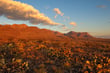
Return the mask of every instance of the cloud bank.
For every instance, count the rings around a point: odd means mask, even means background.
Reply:
[[[39,12],[40,11],[36,9],[30,5],[16,1],[10,0],[0,0],[0,16],[4,15],[6,17],[9,19],[18,20],[26,20],[27,22],[27,19],[30,23],[34,24],[38,24],[51,25],[58,25],[60,24],[53,21],[48,17],[47,17],[43,14]],[[58,14],[63,14],[59,12],[58,12]]]

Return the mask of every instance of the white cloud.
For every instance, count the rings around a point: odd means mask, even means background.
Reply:
[[[40,11],[36,9],[30,5],[16,1],[10,0],[0,0],[0,16],[4,15],[6,17],[10,19],[17,20],[26,20],[27,22],[27,19],[30,23],[34,24],[38,24],[51,25],[58,25],[60,24],[53,21],[48,17],[47,17],[43,14],[39,12]]]

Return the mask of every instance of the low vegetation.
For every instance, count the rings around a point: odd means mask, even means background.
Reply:
[[[25,41],[27,40],[10,40],[4,43],[0,44],[0,73],[110,73],[110,40],[96,39],[89,39],[85,40],[82,39],[78,40],[74,40],[70,42],[58,41],[50,41],[34,40]]]

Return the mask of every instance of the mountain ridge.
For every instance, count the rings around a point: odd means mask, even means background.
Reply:
[[[71,38],[93,38],[93,36],[92,36],[87,32],[79,32],[71,31],[63,35],[70,37]]]
[[[78,32],[71,31],[67,33],[64,33],[66,34],[56,31],[54,31],[46,29],[41,29],[37,27],[29,26],[28,26],[25,24],[15,24],[11,25],[0,25],[0,37],[1,35],[0,39],[23,39],[28,40],[32,39],[41,40],[71,40],[71,38],[89,38],[87,37],[92,38],[91,34],[90,36],[86,31],[86,33]]]

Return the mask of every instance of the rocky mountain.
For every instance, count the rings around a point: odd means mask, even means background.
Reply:
[[[63,35],[70,37],[71,38],[93,38],[93,36],[92,36],[87,32],[77,32],[71,31]]]
[[[64,34],[56,31],[52,31],[47,29],[40,29],[36,27],[31,27],[33,26],[30,27],[25,24],[15,24],[11,25],[0,25],[0,40],[5,39],[5,40],[10,39],[18,39],[33,40],[31,39],[35,40],[33,39],[40,40],[71,40],[71,38],[92,38],[92,36],[87,33],[79,32],[78,33],[76,32],[71,31],[71,32]]]
[[[0,25],[0,39],[19,39],[32,40],[32,39],[35,40],[33,39],[40,40],[66,40],[64,39],[69,40],[69,37],[66,36],[59,32],[57,32],[45,29],[40,29],[36,27],[31,27],[33,26],[30,27],[24,24],[18,24],[20,25],[16,24],[12,24],[14,25]]]

